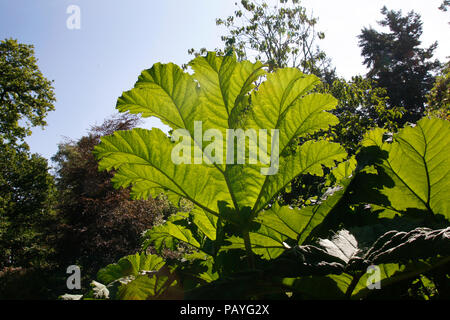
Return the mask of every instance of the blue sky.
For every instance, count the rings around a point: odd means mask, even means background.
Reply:
[[[39,67],[47,78],[53,80],[57,99],[56,109],[47,116],[48,125],[45,129],[35,128],[31,137],[27,139],[32,151],[49,158],[57,151],[57,144],[67,138],[77,139],[87,132],[90,126],[101,123],[107,117],[115,113],[115,102],[122,92],[132,88],[140,72],[157,62],[173,62],[181,65],[189,61],[188,49],[205,47],[211,50],[221,45],[220,37],[224,30],[215,26],[215,18],[229,16],[234,10],[235,0],[40,0],[0,0],[0,39],[15,38],[21,42],[34,45]],[[440,43],[435,56],[443,61],[450,53],[448,38],[450,14],[437,10],[441,0],[412,0],[368,1],[344,0],[340,1],[324,0],[305,0],[301,3],[319,17],[319,28],[325,32],[326,38],[322,43],[322,47],[332,59],[339,75],[346,77],[365,73],[356,38],[363,26],[376,26],[376,21],[381,19],[380,9],[386,2],[390,9],[414,10],[422,15],[424,24],[423,45],[428,45],[437,39]],[[69,15],[65,12],[70,5],[78,5],[81,10],[81,29],[70,30],[65,26]],[[146,121],[146,126],[161,126],[157,120]]]

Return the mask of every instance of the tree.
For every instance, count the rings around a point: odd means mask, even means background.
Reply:
[[[1,146],[0,161],[0,268],[9,266],[22,267],[39,267],[46,262],[49,250],[46,245],[45,233],[49,222],[53,219],[52,210],[54,190],[53,177],[49,174],[47,160],[35,154],[29,156],[28,152],[18,151],[8,146]]]
[[[69,265],[76,264],[81,266],[84,275],[89,275],[98,270],[101,266],[111,263],[123,255],[133,253],[140,248],[140,236],[142,232],[148,229],[170,209],[165,200],[148,199],[137,201],[130,201],[130,191],[126,189],[118,190],[114,189],[111,180],[114,172],[99,172],[97,162],[92,154],[92,150],[100,141],[100,137],[111,134],[117,130],[127,130],[135,127],[138,122],[137,118],[128,114],[124,114],[106,120],[102,125],[92,127],[88,134],[76,141],[67,141],[59,145],[58,151],[52,159],[56,165],[56,184],[58,192],[58,204],[56,210],[61,221],[57,229],[56,258],[61,268],[65,268]]]
[[[11,38],[0,42],[0,105],[1,109],[0,116],[0,143],[4,144],[17,145],[27,136],[31,135],[31,128],[37,126],[46,126],[45,118],[48,112],[54,110],[54,106],[55,98],[51,82],[44,77],[37,65],[37,60],[34,56],[34,47],[31,45],[21,44]],[[26,148],[26,144],[21,145]]]
[[[401,11],[390,11],[384,6],[380,12],[385,16],[383,20],[378,22],[381,26],[389,28],[390,32],[379,32],[372,28],[364,28],[359,36],[359,45],[362,49],[362,54],[364,58],[364,64],[370,69],[367,76],[377,82],[377,86],[386,88],[390,107],[396,106],[405,108],[406,112],[400,121],[401,125],[407,121],[415,122],[424,114],[426,103],[426,95],[434,84],[434,74],[441,65],[437,60],[432,61],[433,53],[437,46],[437,42],[426,48],[420,48],[421,43],[420,38],[422,34],[422,24],[420,15],[412,11],[403,17]]]
[[[268,64],[270,69],[286,67],[297,67],[305,73],[313,73],[331,82],[334,72],[331,68],[325,53],[317,45],[317,41],[325,37],[324,33],[315,31],[317,19],[308,15],[306,8],[300,6],[298,0],[280,0],[278,4],[272,7],[265,1],[257,1],[241,0],[241,7],[236,3],[237,9],[233,15],[225,19],[216,19],[216,24],[225,26],[229,33],[223,36],[224,49],[219,51],[227,53],[234,49],[239,60],[254,58]],[[202,49],[199,53],[205,53],[207,49]],[[189,51],[194,54],[194,49]]]
[[[55,108],[53,104],[55,100],[51,82],[44,77],[38,68],[32,45],[19,44],[16,40],[8,39],[0,42],[0,267],[12,266],[19,267],[39,266],[44,260],[46,250],[44,236],[47,220],[52,219],[51,211],[54,187],[53,179],[49,173],[46,159],[36,154],[31,155],[28,151],[28,146],[22,141],[26,136],[30,135],[32,126],[44,126],[47,113]]]
[[[54,253],[54,238],[53,227],[57,220],[53,209],[55,202],[55,195],[54,178],[49,173],[49,168],[46,159],[36,154],[30,155],[28,151],[18,150],[10,146],[1,145],[0,154],[0,299],[46,299],[55,297],[53,289],[65,285],[65,274],[55,274],[54,269],[55,265],[52,257]]]

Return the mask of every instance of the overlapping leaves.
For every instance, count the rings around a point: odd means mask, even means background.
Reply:
[[[401,280],[412,279],[423,273],[449,263],[450,259],[450,228],[435,230],[424,228],[417,228],[408,232],[389,231],[373,243],[371,247],[366,249],[360,248],[355,238],[346,230],[341,230],[330,240],[321,240],[318,246],[299,246],[284,254],[273,264],[271,272],[280,276],[284,275],[288,277],[283,280],[286,285],[311,298],[339,298],[352,297],[358,299],[365,297],[371,292],[370,284],[377,284],[379,288],[387,286]],[[376,267],[378,273],[377,278],[378,283],[373,283],[371,276]],[[302,277],[292,278],[299,275]]]
[[[157,64],[142,73],[133,89],[124,93],[117,103],[118,111],[158,117],[174,130],[183,129],[191,146],[190,163],[174,164],[171,155],[176,143],[159,129],[120,131],[102,139],[102,143],[95,149],[100,169],[115,170],[114,182],[117,187],[131,187],[134,198],[145,198],[165,193],[175,204],[181,197],[190,200],[195,208],[188,213],[179,213],[147,232],[145,246],[152,245],[159,251],[165,248],[175,249],[180,241],[191,246],[195,251],[186,260],[200,262],[202,274],[195,276],[193,295],[202,293],[198,280],[209,283],[204,292],[215,292],[222,287],[244,289],[235,282],[221,279],[224,268],[220,260],[234,249],[246,250],[247,255],[254,253],[271,262],[265,276],[282,278],[281,287],[298,293],[320,287],[341,297],[361,297],[367,294],[366,275],[360,273],[370,264],[380,264],[384,283],[430,270],[437,265],[424,259],[448,256],[443,247],[448,246],[448,228],[437,231],[418,229],[405,233],[394,231],[386,233],[366,251],[361,250],[350,233],[339,232],[332,240],[322,240],[318,246],[305,243],[330,213],[338,210],[349,197],[348,189],[357,197],[353,177],[377,173],[379,191],[372,189],[370,194],[381,195],[382,201],[363,201],[383,207],[385,211],[403,212],[417,209],[449,218],[449,127],[448,122],[434,119],[423,119],[414,127],[408,127],[393,136],[393,142],[385,142],[383,130],[378,129],[369,133],[363,143],[364,149],[377,153],[374,167],[365,167],[364,157],[353,158],[338,165],[329,175],[330,189],[313,205],[300,208],[280,207],[275,198],[293,179],[302,174],[324,175],[324,167],[332,168],[348,156],[340,145],[326,141],[308,141],[289,151],[299,138],[337,124],[337,118],[329,112],[337,103],[331,95],[311,93],[318,81],[315,76],[306,76],[297,69],[285,68],[267,75],[260,63],[238,62],[234,56],[220,57],[211,52],[206,57],[199,56],[190,63],[193,73],[187,73],[174,64]],[[131,283],[119,287],[118,296],[127,299],[148,299],[162,296],[176,281],[168,275],[159,277],[140,274],[139,270],[148,269],[147,263],[128,259],[106,268],[98,274],[107,284],[132,275]],[[267,130],[267,144],[261,144],[261,136],[251,136],[245,143],[246,148],[253,142],[260,142],[257,149],[258,161],[250,163],[250,154],[245,154],[245,163],[212,163],[206,150],[210,141],[203,141],[203,133],[214,128],[225,139],[229,128],[247,130]],[[247,282],[261,285],[249,290],[278,290],[279,283],[270,283],[252,273]],[[273,129],[279,132],[279,143],[272,143]],[[272,165],[277,174],[263,174]],[[227,150],[223,150],[222,158],[227,159]],[[204,162],[198,162],[199,150]],[[406,257],[415,261],[402,261]]]
[[[257,273],[246,274],[225,280],[218,280],[203,288],[196,289],[190,295],[198,299],[203,299],[215,292],[218,296],[248,298],[257,292],[261,293],[268,288],[281,291],[286,290],[293,292],[300,297],[312,299],[344,299],[348,298],[361,299],[373,292],[371,285],[384,288],[403,280],[413,279],[424,273],[450,263],[450,228],[435,230],[424,228],[418,228],[408,232],[388,231],[368,248],[362,248],[352,234],[347,230],[342,230],[330,239],[320,239],[316,245],[307,245],[297,246],[285,251],[281,256],[273,260],[263,272],[262,276]],[[220,292],[226,287],[230,291],[225,295]],[[239,282],[247,284],[244,288]],[[378,272],[375,278],[374,272]]]

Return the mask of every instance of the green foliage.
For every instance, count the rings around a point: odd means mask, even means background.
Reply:
[[[0,42],[0,293],[0,299],[32,299],[38,296],[43,299],[51,297],[51,290],[43,285],[47,282],[52,288],[56,287],[57,277],[52,271],[54,248],[50,245],[54,239],[53,227],[56,220],[54,213],[55,192],[54,179],[49,173],[48,161],[39,155],[30,153],[24,139],[31,134],[32,127],[46,125],[45,118],[48,112],[53,110],[55,99],[52,85],[42,74],[37,65],[33,46],[19,43],[15,40],[7,39]]]
[[[336,188],[328,190],[314,206],[307,206],[297,209],[286,206],[279,207],[276,203],[270,209],[262,211],[256,220],[259,226],[250,232],[250,238],[254,252],[261,255],[265,259],[273,259],[277,257],[287,249],[298,244],[302,244],[311,234],[314,229],[322,223],[325,218],[338,204],[345,192],[345,188],[338,186]],[[232,249],[244,249],[243,239],[237,237],[233,237],[227,240],[232,244],[224,247],[225,250]],[[348,181],[345,181],[343,185],[348,186]]]
[[[173,280],[166,276],[159,277],[155,276],[151,277],[146,276],[138,277],[125,286],[120,286],[118,293],[118,299],[123,300],[154,300],[167,299],[169,290],[175,285],[176,285],[176,281]]]
[[[358,149],[365,133],[371,129],[379,127],[395,132],[398,128],[397,122],[402,116],[403,109],[394,107],[395,108],[389,108],[389,98],[384,88],[377,87],[374,81],[357,76],[353,77],[351,81],[346,81],[343,79],[336,79],[328,91],[339,101],[337,108],[333,112],[339,119],[339,124],[332,127],[329,134],[331,139],[342,144],[350,153],[354,154]]]
[[[46,126],[45,117],[48,112],[54,110],[54,106],[55,98],[52,85],[42,74],[37,65],[37,61],[34,55],[34,48],[30,45],[21,44],[12,39],[7,39],[0,42],[0,106],[1,110],[0,115],[0,144],[8,144],[18,146],[23,139],[31,134],[31,126]]]
[[[38,267],[44,263],[50,251],[46,246],[46,238],[51,224],[54,219],[52,208],[54,197],[54,184],[53,177],[49,174],[47,160],[37,155],[31,155],[25,151],[6,146],[0,145],[0,263],[0,267]]]
[[[166,274],[160,278],[149,275],[136,275],[127,287],[120,287],[114,297],[126,299],[149,299],[165,297],[170,288],[183,291],[177,298],[199,299],[244,298],[286,298],[289,291],[292,298],[363,298],[373,295],[367,288],[367,266],[379,263],[381,284],[389,289],[393,283],[411,283],[425,276],[439,288],[446,281],[446,273],[440,269],[448,265],[448,229],[411,228],[406,231],[386,229],[393,220],[392,210],[402,214],[401,223],[410,217],[403,212],[408,210],[441,223],[439,214],[448,219],[448,160],[448,122],[436,119],[423,119],[414,127],[407,127],[392,136],[392,142],[384,141],[383,129],[368,132],[361,151],[349,159],[343,147],[333,142],[311,139],[315,134],[339,123],[331,112],[338,102],[329,94],[312,93],[318,82],[316,77],[303,75],[298,69],[286,68],[267,73],[260,63],[238,62],[233,55],[222,57],[214,53],[191,60],[192,74],[185,73],[174,64],[157,64],[142,73],[134,89],[124,93],[116,105],[120,110],[159,118],[173,129],[183,129],[190,144],[187,163],[175,164],[170,156],[176,147],[176,130],[169,137],[159,130],[134,129],[103,137],[94,152],[100,160],[99,169],[115,170],[114,182],[116,187],[131,187],[134,198],[143,198],[164,192],[175,205],[182,199],[188,199],[195,207],[189,212],[179,211],[161,224],[147,231],[144,236],[144,249],[154,246],[158,253],[182,244],[191,248],[181,259],[166,259]],[[245,153],[244,163],[225,163],[223,155],[214,157],[207,151],[211,144],[201,144],[195,121],[202,121],[202,132],[215,128],[225,136],[226,129],[279,129],[279,163],[275,175],[263,175],[263,169],[275,163],[249,163],[250,155]],[[324,176],[325,170],[330,173],[327,179],[328,190],[312,204],[296,208],[280,205],[280,195],[295,178],[303,175]],[[365,228],[342,230],[329,238],[330,217],[339,218],[347,211],[353,212],[355,206],[366,206],[374,225]],[[122,276],[124,268],[119,264],[105,268],[106,274],[114,274],[108,281]],[[271,143],[267,146],[257,146],[267,152],[269,157],[275,153]],[[199,153],[205,157],[203,163],[199,162]],[[340,230],[339,224],[333,224],[333,230]],[[381,208],[384,219],[377,218]],[[367,190],[371,191],[371,197],[364,197]],[[360,183],[367,184],[365,188],[358,188]],[[379,234],[377,223],[383,225]],[[436,296],[444,296],[442,289]]]
[[[175,214],[171,216],[168,221],[161,225],[153,227],[151,230],[146,231],[143,238],[148,238],[144,244],[144,249],[146,249],[152,244],[155,249],[160,252],[165,248],[173,250],[177,249],[177,243],[183,242],[195,248],[200,249],[201,245],[194,235],[191,230],[185,227],[186,215]]]
[[[174,277],[173,273],[164,268],[165,262],[158,256],[141,253],[141,254],[130,255],[122,258],[115,264],[111,264],[100,270],[97,275],[97,279],[103,283],[92,281],[91,286],[94,288],[82,298],[86,299],[109,299],[132,300],[163,299],[173,298],[173,294],[178,294],[174,291],[177,281]]]
[[[47,161],[38,155],[31,155],[27,152],[28,147],[22,140],[31,134],[31,127],[46,124],[44,119],[48,111],[54,110],[53,104],[55,100],[51,82],[45,79],[37,66],[33,46],[20,44],[15,40],[7,39],[0,42],[0,191],[0,266],[28,267],[32,265],[38,266],[42,261],[45,250],[41,244],[46,224],[52,219],[50,210],[54,187],[52,178],[48,173]]]
[[[53,219],[51,209],[54,192],[54,182],[48,171],[47,161],[38,155],[32,155],[27,151],[28,147],[22,140],[31,134],[31,128],[35,126],[44,126],[46,113],[53,110],[55,101],[53,89],[51,82],[45,79],[38,67],[34,53],[33,46],[19,43],[15,40],[7,39],[0,42],[0,184],[0,267],[10,266],[27,268],[31,266],[38,267],[42,264],[46,264],[45,260],[50,251],[44,246],[46,229]]]
[[[450,120],[450,61],[445,64],[440,75],[436,77],[436,81],[433,87],[427,97],[427,111],[428,115],[433,115],[439,117],[443,119]]]
[[[130,276],[137,276],[144,271],[158,271],[164,264],[163,259],[155,255],[135,254],[120,259],[117,263],[111,264],[104,268],[98,271],[97,275],[97,279],[101,282],[105,284],[109,284],[117,280]]]

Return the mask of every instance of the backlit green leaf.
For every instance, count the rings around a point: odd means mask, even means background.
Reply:
[[[391,201],[388,208],[400,212],[414,208],[425,210],[432,214],[440,214],[450,220],[450,198],[447,193],[450,188],[450,134],[450,123],[444,120],[423,118],[413,127],[409,126],[399,131],[399,133],[394,135],[392,143],[382,141],[384,131],[378,130],[369,133],[363,143],[365,147],[377,146],[383,151],[388,152],[388,156],[379,166],[389,177],[392,181],[380,191]]]

